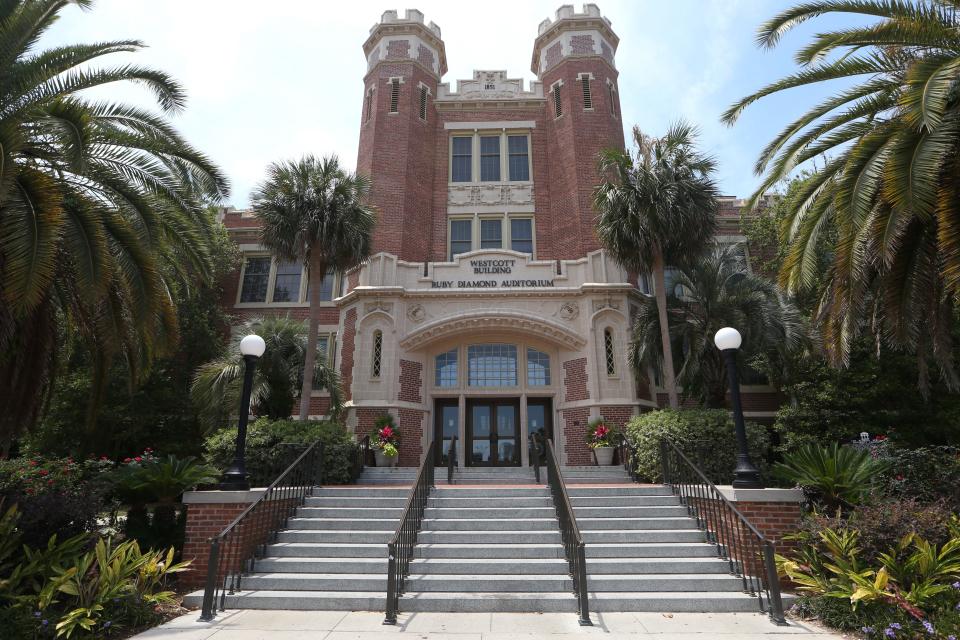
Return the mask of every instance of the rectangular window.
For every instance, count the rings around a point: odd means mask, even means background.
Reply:
[[[328,271],[325,275],[321,287],[321,291],[320,300],[323,302],[328,302],[333,300],[334,285],[335,279],[335,273]],[[309,287],[306,296],[306,301],[309,301],[310,297]]]
[[[302,270],[302,265],[298,262],[277,262],[276,273],[272,298],[272,302],[299,302]]]
[[[245,265],[240,299],[240,303],[255,302],[266,302],[271,264],[272,259],[268,256],[247,258]]]
[[[494,387],[517,386],[517,346],[509,344],[484,344],[468,346],[468,386]]]
[[[584,110],[593,110],[591,89],[589,76],[584,75],[581,79],[582,85],[583,98]]]
[[[527,374],[529,386],[548,386],[551,384],[550,373],[550,362],[549,355],[538,350],[528,347],[527,350]]]
[[[427,117],[427,96],[428,94],[426,86],[420,86],[419,103],[419,115],[420,119],[426,121]]]
[[[511,249],[519,252],[533,254],[533,243],[532,218],[516,218],[510,220],[511,230]]]
[[[559,117],[562,116],[562,109],[560,92],[561,84],[556,84],[553,88],[554,99],[555,117]]]
[[[457,349],[454,349],[436,356],[435,365],[435,386],[445,388],[456,387],[458,382],[457,359],[458,353]]]
[[[367,92],[366,96],[365,109],[365,122],[369,121],[371,116],[371,112],[373,99],[373,94],[372,89]]]
[[[528,137],[525,135],[508,136],[508,149],[509,181],[529,181],[530,177],[529,174]]]
[[[480,224],[480,249],[499,249],[503,247],[502,228],[502,220],[498,218],[496,219],[481,219]]]
[[[493,181],[495,182],[500,180],[500,136],[484,136],[480,138],[480,177],[481,181]]]
[[[451,259],[458,254],[465,253],[472,249],[472,220],[468,219],[464,220],[451,220],[450,225],[450,253]]]
[[[452,137],[452,149],[451,182],[472,182],[472,145],[473,141],[472,137],[462,136]]]
[[[331,368],[335,367],[336,337],[337,333],[322,333],[318,334],[317,343],[317,357],[318,361],[325,361]],[[321,388],[315,379],[312,385],[313,390],[318,390]]]
[[[612,83],[608,83],[608,89],[610,108],[610,113],[616,115],[616,95],[614,87]]]
[[[391,83],[390,109],[390,113],[398,113],[399,96],[400,86],[399,80],[392,80]]]

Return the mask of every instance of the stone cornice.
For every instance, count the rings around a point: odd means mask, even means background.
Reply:
[[[515,100],[502,99],[492,100],[437,101],[432,102],[435,110],[439,112],[444,111],[477,111],[492,108],[506,110],[539,109],[545,108],[547,102],[546,98],[524,98]]]
[[[492,329],[504,329],[533,334],[573,350],[582,349],[586,344],[586,340],[572,331],[552,321],[512,311],[493,311],[465,314],[441,319],[419,328],[398,342],[405,349],[414,350],[436,340],[452,335]]]
[[[363,45],[364,57],[369,59],[370,54],[379,41],[386,37],[392,37],[406,35],[415,35],[436,50],[439,57],[438,63],[439,75],[430,68],[430,74],[441,77],[447,72],[447,63],[445,53],[445,46],[443,40],[435,35],[425,24],[417,22],[399,22],[395,23],[379,23],[372,28],[369,36]],[[383,59],[377,62],[389,62],[391,59]],[[400,59],[396,61],[409,59]]]

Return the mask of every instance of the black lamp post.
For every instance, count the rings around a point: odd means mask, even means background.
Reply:
[[[735,425],[735,431],[738,449],[734,480],[732,484],[733,488],[764,488],[759,471],[750,460],[740,395],[740,387],[737,375],[736,358],[738,350],[742,342],[741,334],[734,328],[726,327],[719,330],[715,335],[715,344],[722,354],[725,360]]]
[[[265,341],[259,336],[251,334],[241,340],[239,347],[245,362],[245,370],[236,443],[235,455],[231,465],[224,473],[220,485],[221,490],[249,490],[248,477],[245,468],[245,444],[253,377],[257,361],[263,354],[265,350]]]

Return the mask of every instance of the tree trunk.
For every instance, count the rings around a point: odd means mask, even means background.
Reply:
[[[308,420],[312,392],[313,372],[315,367],[318,333],[318,317],[320,309],[319,305],[323,280],[326,274],[327,264],[320,256],[311,260],[308,273],[309,283],[309,326],[304,365],[303,380],[300,397],[300,419],[304,421]]]
[[[678,409],[679,405],[673,359],[672,348],[670,340],[665,285],[665,269],[663,255],[658,251],[654,261],[653,269],[655,292],[661,336],[663,356],[663,372],[664,382],[668,395],[670,407]]]

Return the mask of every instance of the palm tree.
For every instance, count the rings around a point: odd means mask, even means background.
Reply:
[[[846,78],[855,82],[788,124],[763,151],[754,169],[764,177],[755,199],[802,164],[822,155],[826,158],[791,199],[781,232],[788,247],[779,279],[790,292],[807,290],[824,283],[815,312],[831,362],[846,365],[857,336],[868,330],[877,342],[917,354],[923,388],[926,383],[926,358],[931,355],[951,387],[960,383],[954,369],[952,330],[960,282],[960,98],[955,88],[960,77],[960,18],[956,1],[811,0],[783,12],[760,27],[757,42],[770,49],[794,26],[832,13],[877,19],[866,25],[820,32],[795,56],[802,69],[742,99],[726,112],[723,120],[732,124],[746,107],[762,98],[797,87]],[[830,259],[825,271],[820,266],[824,237],[829,244]]]
[[[310,315],[305,370],[312,370],[315,360],[320,308],[321,287],[328,270],[343,272],[365,261],[370,256],[372,235],[376,220],[375,212],[364,201],[370,189],[369,180],[364,176],[343,171],[335,155],[319,159],[309,155],[298,161],[275,163],[268,167],[268,179],[258,187],[252,198],[252,208],[262,222],[261,242],[283,260],[303,262],[309,270]],[[304,376],[300,398],[300,420],[308,419],[311,393],[313,386],[309,376]]]
[[[601,153],[598,169],[602,179],[594,194],[594,206],[598,213],[597,231],[601,243],[622,266],[634,274],[653,273],[660,331],[662,364],[670,405],[675,408],[679,405],[667,316],[665,273],[666,264],[679,265],[701,253],[711,242],[716,228],[717,189],[711,177],[715,167],[714,160],[700,153],[695,147],[696,129],[680,121],[671,126],[663,137],[658,138],[645,135],[635,126],[633,130],[636,153],[612,148]]]
[[[239,340],[250,334],[260,335],[266,343],[265,351],[257,363],[251,397],[252,410],[254,414],[275,419],[288,418],[292,413],[296,396],[301,384],[307,352],[307,329],[303,322],[284,316],[247,320],[237,335],[228,355],[205,364],[197,370],[191,389],[193,402],[210,427],[221,426],[222,419],[236,411],[239,404],[245,364],[239,350]],[[330,394],[332,415],[338,415],[342,409],[343,403],[339,377],[326,358],[320,358],[312,365],[313,379]]]
[[[682,364],[678,377],[686,395],[697,396],[708,407],[724,407],[726,389],[724,363],[713,342],[716,331],[725,326],[735,326],[743,336],[740,365],[763,362],[766,371],[782,371],[788,355],[803,349],[809,342],[803,316],[772,282],[747,271],[741,246],[716,246],[703,257],[679,270],[675,290],[667,293],[667,305],[671,336],[683,346]],[[639,374],[662,360],[661,323],[656,303],[648,298],[640,307],[633,324],[630,354],[631,365]]]
[[[95,374],[95,395],[102,392],[107,370],[118,355],[126,361],[134,384],[146,372],[152,360],[175,345],[178,327],[170,290],[176,279],[192,282],[208,278],[211,266],[206,244],[213,225],[203,206],[226,195],[227,181],[206,157],[187,144],[164,118],[141,108],[85,97],[84,90],[120,81],[139,83],[152,90],[163,113],[177,113],[186,103],[182,89],[163,72],[131,64],[102,68],[93,64],[110,53],[138,51],[143,44],[130,40],[36,49],[37,43],[68,3],[88,9],[91,0],[11,0],[0,3],[0,384],[6,400],[0,419],[0,449],[5,451],[14,436],[37,421],[55,380],[57,353],[72,334],[91,352]],[[88,422],[93,426],[97,402],[91,401]]]

